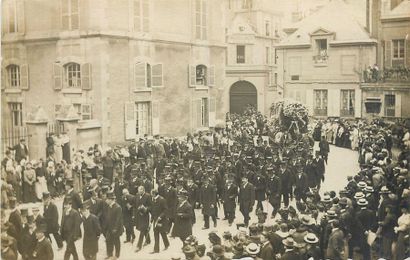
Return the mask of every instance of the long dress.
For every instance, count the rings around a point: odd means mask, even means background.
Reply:
[[[69,164],[71,163],[70,146],[70,140],[68,135],[67,134],[63,134],[61,138],[62,144],[62,156],[65,161]]]
[[[54,136],[54,158],[57,163],[60,163],[62,159],[62,141],[60,137],[56,136]]]
[[[36,174],[34,169],[28,169],[24,170],[24,179],[23,184],[24,188],[23,197],[23,202],[26,203],[36,202],[38,200],[36,199],[35,186]]]

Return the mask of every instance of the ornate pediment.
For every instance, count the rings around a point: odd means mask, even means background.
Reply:
[[[317,29],[310,33],[310,36],[316,36],[331,35],[335,33],[321,27]]]

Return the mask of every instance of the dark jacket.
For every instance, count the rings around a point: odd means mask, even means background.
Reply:
[[[81,198],[78,193],[73,190],[68,193],[65,195],[71,197],[72,201],[72,208],[76,210],[80,209],[82,206],[82,202]]]
[[[146,193],[141,196],[138,193],[135,197],[134,212],[135,225],[137,230],[144,231],[148,229],[150,221],[149,209],[151,206],[151,196],[147,193]]]
[[[37,242],[37,241],[34,230],[33,229],[33,233],[30,234],[28,226],[25,226],[22,231],[21,238],[18,244],[20,254],[22,255],[24,259],[30,259],[36,246]]]
[[[53,233],[58,232],[59,228],[58,219],[59,221],[58,211],[56,205],[52,202],[50,202],[48,206],[44,206],[44,215],[43,213],[44,220],[47,226],[47,232],[49,233]]]
[[[205,215],[215,215],[216,213],[217,194],[216,189],[214,185],[208,184],[207,187],[203,186],[200,189],[200,201],[202,205],[202,213]]]
[[[254,183],[255,185],[255,199],[259,201],[262,201],[266,199],[265,195],[266,191],[266,180],[265,178],[261,176],[257,176],[255,179]]]
[[[9,218],[9,222],[14,225],[15,231],[16,240],[18,240],[20,239],[23,226],[22,227],[21,215],[19,210],[15,210],[11,212]]]
[[[52,260],[54,259],[54,255],[50,241],[46,238],[43,238],[43,240],[39,242],[37,242],[35,249],[33,253],[33,259],[44,260]]]
[[[298,253],[294,250],[290,251],[288,251],[284,253],[280,259],[283,260],[302,260],[302,259]]]
[[[25,145],[22,147],[20,143],[13,147],[13,149],[15,152],[15,159],[18,163],[19,162],[23,159],[26,159],[28,155],[28,150],[27,145]]]
[[[255,202],[255,190],[254,186],[250,183],[247,183],[245,187],[242,185],[239,192],[239,198],[238,198],[240,206],[240,210],[244,212],[250,212]]]
[[[193,209],[189,202],[185,201],[185,202],[178,206],[176,210],[176,213],[175,220],[172,232],[172,236],[178,237],[184,239],[190,235],[192,235]]]
[[[106,232],[111,235],[114,236],[121,236],[124,230],[123,225],[122,209],[121,208],[117,203],[115,203],[111,206],[108,205],[106,214],[107,214],[105,221],[106,228]]]
[[[152,203],[150,209],[151,217],[152,215],[153,228],[160,231],[164,231],[166,230],[167,220],[166,215],[167,205],[165,199],[161,196],[156,197],[158,198],[153,198]]]
[[[76,210],[72,209],[71,209],[67,215],[64,211],[63,214],[61,224],[61,236],[65,241],[69,242],[78,240],[81,236],[81,231],[80,227],[81,223],[81,219],[80,215]]]
[[[224,207],[227,212],[234,212],[236,207],[236,199],[238,195],[238,187],[234,184],[229,185],[231,186],[226,185],[224,190],[223,195]]]
[[[275,259],[275,255],[273,251],[272,244],[271,246],[270,242],[265,243],[267,244],[261,245],[259,257],[264,260],[270,260]]]
[[[95,215],[91,214],[87,218],[83,218],[84,237],[83,238],[83,251],[84,255],[93,255],[97,253],[98,251],[98,240],[101,233],[101,229],[100,225],[99,220]]]
[[[327,257],[331,259],[337,260],[341,259],[340,260],[344,259],[344,246],[345,248],[344,240],[344,236],[343,232],[339,229],[337,229],[331,232],[328,242],[327,251]]]

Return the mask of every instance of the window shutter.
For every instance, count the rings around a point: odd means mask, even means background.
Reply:
[[[207,69],[208,73],[208,86],[215,86],[215,67],[213,66],[209,66],[208,71]]]
[[[7,70],[3,68],[1,70],[1,88],[2,90],[6,88],[7,82]]]
[[[196,87],[196,67],[192,65],[189,65],[189,74],[188,72],[189,80],[189,87]]]
[[[131,102],[127,102],[126,104],[125,102],[125,114],[124,112],[125,118],[125,138],[126,140],[135,139],[136,135],[136,121],[134,112],[135,108],[135,103]]]
[[[202,127],[202,101],[203,100],[200,99],[196,100],[196,114],[197,114],[196,118],[197,120],[196,125],[197,129],[198,127]]]
[[[163,86],[163,64],[154,64],[152,67],[152,86],[156,87],[160,87]]]
[[[155,135],[160,133],[160,102],[158,101],[153,101],[152,104],[152,134]]]
[[[410,66],[410,39],[406,39],[408,40],[405,39],[405,54],[406,61],[405,63],[408,69]]]
[[[396,94],[395,97],[395,117],[401,117],[401,106],[402,108],[401,101],[401,96],[400,94]]]
[[[62,76],[62,66],[59,64],[54,63],[53,66],[53,73],[54,83],[53,85],[55,90],[61,90],[62,88],[63,83]]]
[[[81,65],[81,86],[83,90],[91,90],[92,88],[92,67],[90,63],[85,63]]]
[[[216,121],[216,102],[215,98],[211,97],[209,100],[209,127],[215,127]]]
[[[19,33],[23,33],[25,32],[25,28],[24,9],[24,0],[18,0],[17,3],[17,13],[18,31]]]
[[[385,40],[385,63],[385,67],[390,68],[392,63],[392,42],[391,40],[387,40],[386,42]]]
[[[204,0],[200,2],[202,2],[202,21],[201,25],[202,27],[201,40],[206,40],[207,38],[207,2]]]
[[[143,0],[142,5],[143,27],[143,32],[149,32],[149,25],[150,27],[149,19],[149,15],[150,9],[149,0]]]
[[[136,63],[134,67],[134,71],[135,87],[137,89],[146,88],[146,84],[147,80],[146,77],[146,66],[147,68],[146,62],[139,62],[141,63]]]
[[[29,88],[29,72],[28,65],[26,64],[22,64],[20,67],[20,88],[26,90],[30,89]]]

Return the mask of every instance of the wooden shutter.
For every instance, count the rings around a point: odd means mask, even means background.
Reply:
[[[149,32],[150,21],[149,18],[150,17],[149,15],[150,9],[149,0],[142,0],[142,15],[143,29],[142,27],[143,32]]]
[[[215,127],[216,121],[216,102],[215,98],[211,97],[210,96],[209,103],[209,127]]]
[[[2,90],[6,88],[7,84],[7,70],[4,68],[2,68],[1,71],[1,88]]]
[[[53,66],[53,85],[55,90],[61,90],[62,88],[63,83],[62,74],[62,66],[59,64],[54,63]]]
[[[85,63],[81,65],[81,86],[83,90],[91,90],[92,88],[92,67],[90,63]]]
[[[29,71],[28,66],[27,64],[23,64],[21,65],[20,66],[20,87],[21,89],[28,90],[29,88]]]
[[[409,68],[410,66],[410,39],[405,40],[405,59],[406,59],[405,63],[407,68]]]
[[[201,12],[202,10],[201,16],[202,14],[201,29],[202,27],[201,36],[201,40],[206,40],[207,38],[207,4],[206,0],[202,0],[202,5]]]
[[[392,63],[392,42],[391,40],[387,40],[386,42],[385,40],[385,67],[390,68]]]
[[[208,71],[208,86],[215,86],[215,66],[209,66]]]
[[[196,87],[196,67],[192,65],[189,65],[188,70],[189,83],[189,87]]]
[[[18,25],[17,30],[18,28],[18,33],[24,33],[25,31],[25,19],[24,12],[25,14],[24,5],[24,0],[18,0],[17,3],[17,7],[16,5],[17,11],[17,19]]]
[[[153,101],[152,104],[152,134],[155,135],[160,133],[160,102],[158,101]]]
[[[151,80],[153,88],[154,87],[159,87],[163,86],[163,64],[154,64],[152,67],[152,76],[151,74],[152,80]]]
[[[135,88],[137,89],[146,88],[147,85],[146,70],[147,67],[146,62],[140,62],[135,64],[134,69]]]
[[[402,108],[401,101],[401,96],[400,94],[396,94],[395,97],[395,117],[401,117],[401,106]]]
[[[135,139],[136,135],[136,126],[135,109],[135,103],[131,102],[126,102],[125,105],[125,114],[124,112],[125,118],[125,139],[128,140]]]
[[[202,127],[202,101],[201,99],[197,99],[196,102],[196,115],[197,113],[196,120],[197,118],[196,124],[197,129],[198,127]]]

